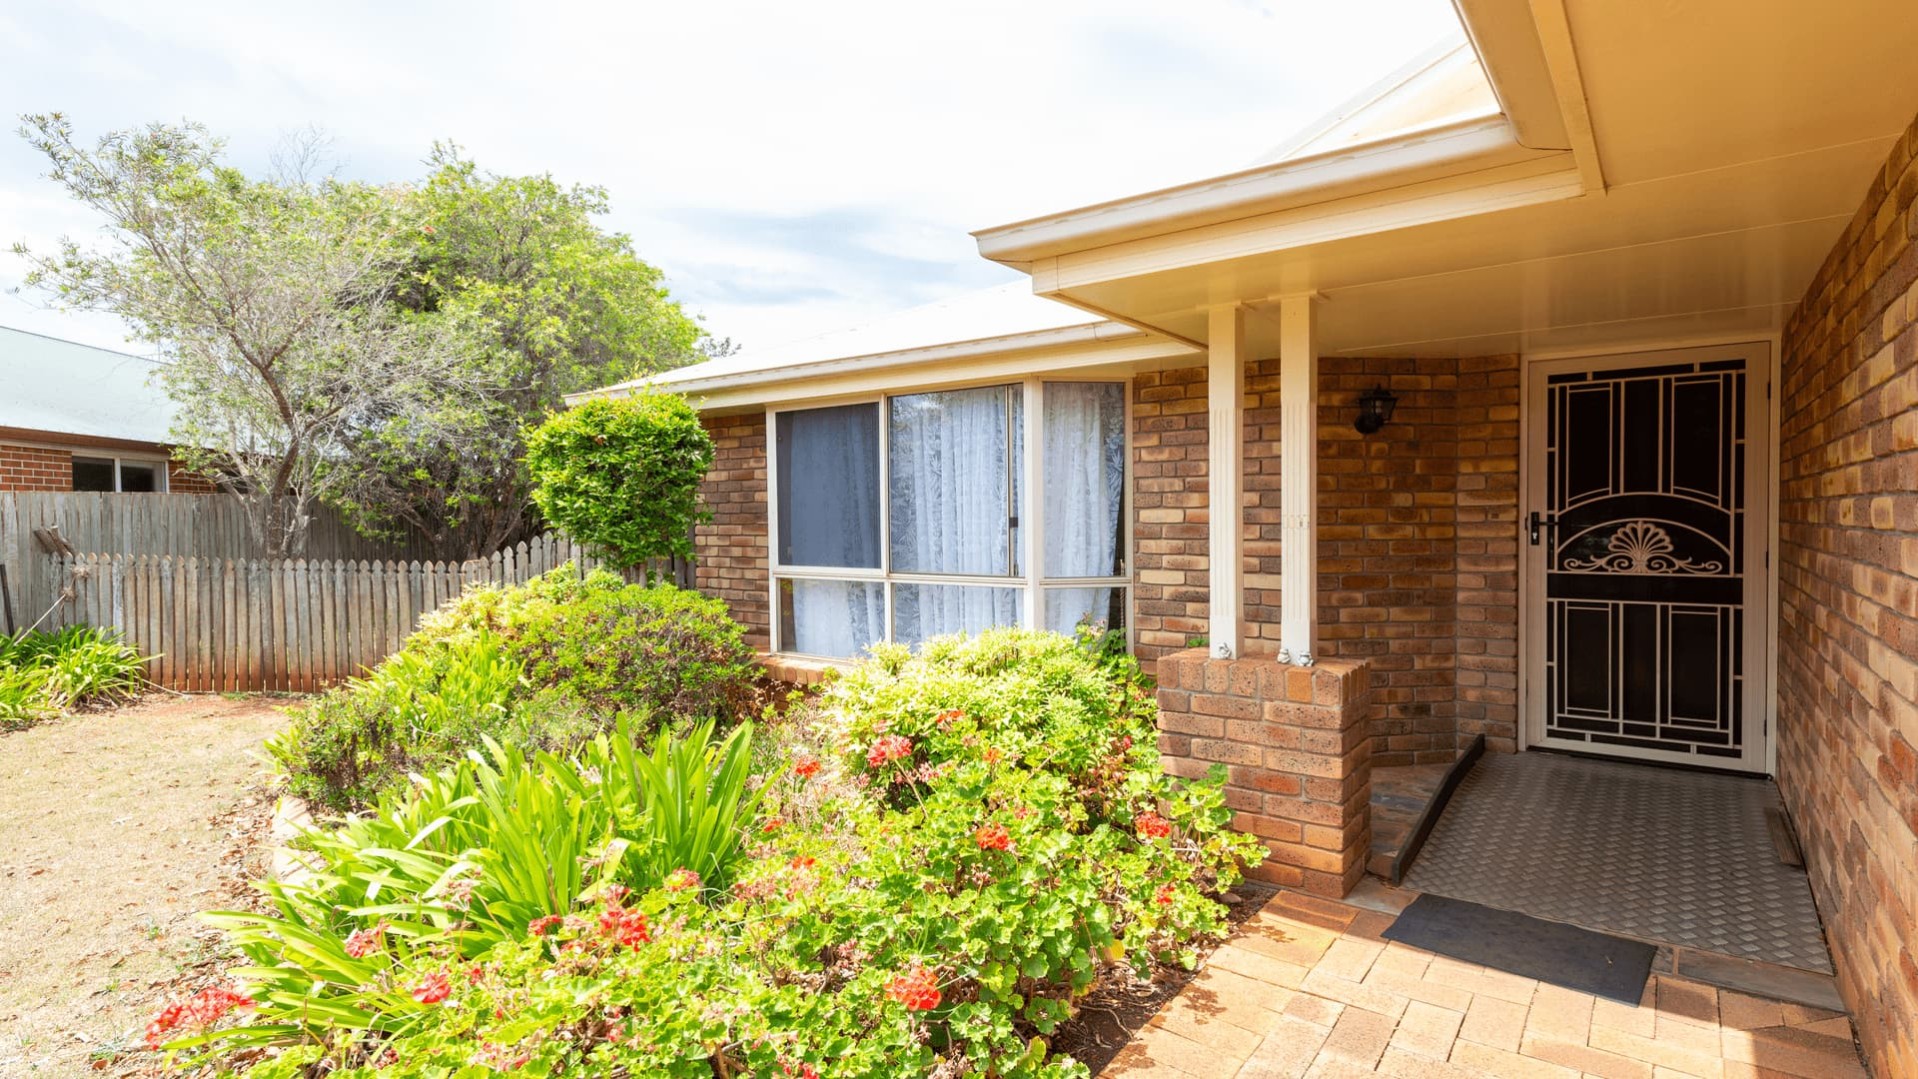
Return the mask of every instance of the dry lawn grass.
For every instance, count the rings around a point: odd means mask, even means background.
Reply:
[[[79,715],[0,737],[0,1076],[112,1075],[152,1063],[152,1056],[138,1052],[143,1026],[169,995],[214,974],[219,938],[194,918],[196,911],[246,903],[248,881],[263,875],[272,806],[263,784],[262,742],[285,722],[282,700],[157,696],[115,711]]]

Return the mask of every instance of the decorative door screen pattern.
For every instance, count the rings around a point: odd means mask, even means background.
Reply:
[[[1744,752],[1743,681],[1745,489],[1745,360],[1726,361],[1552,375],[1547,384],[1546,513],[1538,542],[1546,544],[1546,734],[1561,741],[1738,759]]]

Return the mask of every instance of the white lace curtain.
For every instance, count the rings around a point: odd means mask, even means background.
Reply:
[[[1124,385],[1111,383],[1047,383],[1043,389],[1043,412],[1045,527],[1043,574],[1049,578],[1112,577],[1122,572],[1125,411]],[[1070,634],[1082,619],[1105,623],[1110,616],[1114,589],[1109,587],[1047,589],[1043,621],[1047,629]]]
[[[893,572],[1008,577],[1020,571],[1011,523],[1021,494],[1014,445],[1022,425],[1023,395],[1019,387],[986,388],[900,396],[891,400],[889,518]],[[900,584],[894,590],[895,639],[915,643],[940,635],[1019,623],[1017,592],[1009,588]]]
[[[941,634],[1019,624],[1023,567],[1016,519],[1022,505],[1023,391],[1016,386],[906,395],[891,399],[888,410],[889,542],[893,572],[1007,577],[1009,586],[894,583],[894,639],[913,644]],[[792,566],[879,568],[877,404],[782,413],[778,419],[780,562]],[[1054,383],[1044,386],[1044,576],[1051,578],[1110,577],[1122,570],[1125,394],[1122,383]],[[792,579],[784,585],[791,608],[783,645],[793,651],[833,657],[853,656],[885,636],[883,583]],[[1068,633],[1082,620],[1105,621],[1112,611],[1113,587],[1047,589],[1043,617],[1046,627]]]

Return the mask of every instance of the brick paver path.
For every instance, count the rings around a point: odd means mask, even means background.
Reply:
[[[1339,1079],[1346,1076],[1455,1077],[1674,1079],[1678,1076],[1864,1078],[1844,1014],[1763,999],[1668,975],[1654,975],[1638,1004],[1630,1006],[1433,954],[1379,938],[1392,916],[1284,891],[1209,958],[1203,971],[1107,1066],[1104,1079],[1301,1079]]]

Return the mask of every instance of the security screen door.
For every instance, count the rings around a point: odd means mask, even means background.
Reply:
[[[1530,745],[1750,771],[1765,770],[1766,507],[1767,345],[1749,345],[1537,363],[1529,371],[1527,502],[1521,526],[1525,562],[1527,683],[1523,700]]]

